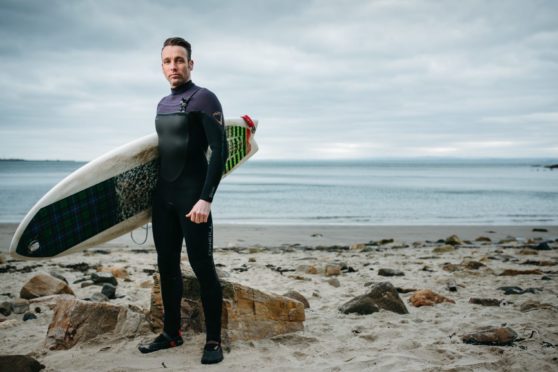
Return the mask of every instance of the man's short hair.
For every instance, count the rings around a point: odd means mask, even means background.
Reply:
[[[171,37],[167,39],[166,39],[163,45],[162,49],[163,49],[167,46],[180,46],[185,48],[187,52],[188,56],[188,60],[191,60],[192,55],[191,54],[191,44],[182,38],[180,37]]]

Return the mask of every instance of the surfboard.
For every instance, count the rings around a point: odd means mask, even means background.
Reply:
[[[153,133],[124,145],[97,158],[78,169],[59,182],[34,205],[21,222],[14,235],[10,247],[10,253],[15,259],[36,259],[60,256],[80,251],[108,241],[133,230],[147,223],[151,217],[151,196],[157,182],[158,164],[157,134]],[[258,146],[254,138],[257,122],[246,116],[236,119],[227,119],[225,123],[229,152],[223,177],[229,174],[257,152]]]

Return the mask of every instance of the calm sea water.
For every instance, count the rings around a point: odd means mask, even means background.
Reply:
[[[222,181],[213,205],[214,220],[218,223],[297,224],[421,225],[442,224],[471,224],[554,225],[558,223],[558,170],[552,171],[535,165],[553,163],[548,160],[521,159],[517,160],[400,160],[292,162],[251,160]],[[0,161],[0,222],[19,222],[36,201],[60,180],[83,164],[75,162]]]

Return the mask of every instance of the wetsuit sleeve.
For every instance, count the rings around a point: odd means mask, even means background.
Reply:
[[[221,117],[221,122],[214,117],[203,113],[202,120],[203,129],[205,133],[211,153],[208,163],[207,174],[200,198],[209,202],[212,202],[215,192],[223,174],[228,153],[226,137],[226,133],[224,125],[224,118]]]

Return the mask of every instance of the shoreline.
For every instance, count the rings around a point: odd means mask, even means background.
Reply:
[[[255,225],[233,224],[214,224],[214,245],[216,249],[222,248],[260,246],[275,247],[286,245],[296,245],[312,247],[338,245],[349,245],[357,243],[366,243],[372,240],[391,239],[402,242],[407,242],[444,239],[454,234],[465,240],[473,240],[480,236],[487,236],[494,242],[511,236],[520,239],[541,238],[551,240],[558,239],[558,226],[532,225],[373,225],[369,226],[357,225]],[[0,252],[8,252],[11,239],[18,225],[17,223],[0,223]],[[108,247],[134,247],[138,246],[131,238],[130,234],[126,234],[99,246]],[[136,241],[143,241],[146,231],[140,228],[133,232]],[[152,232],[150,228],[145,246],[153,246]],[[546,232],[533,231],[533,229],[546,229]]]

